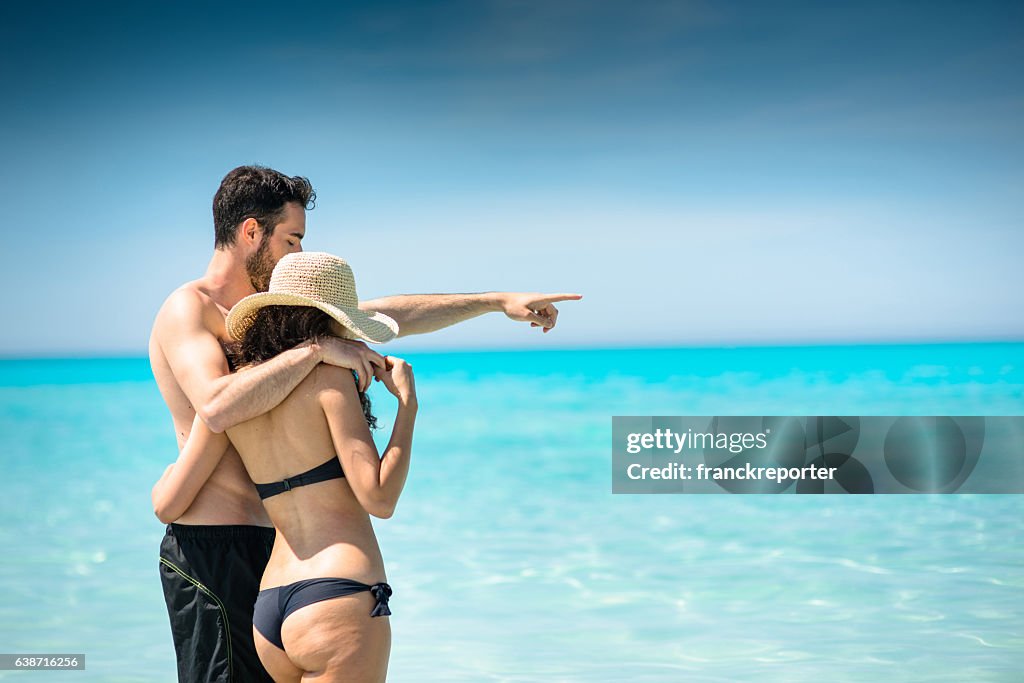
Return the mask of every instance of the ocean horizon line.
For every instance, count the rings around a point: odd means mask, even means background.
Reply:
[[[398,353],[437,356],[463,354],[512,354],[635,351],[712,350],[828,349],[928,347],[993,346],[1010,346],[1024,344],[1024,338],[988,339],[912,339],[904,340],[820,341],[806,340],[778,341],[670,343],[654,342],[650,343],[606,344],[583,346],[574,345],[532,346],[449,346],[439,347],[429,346],[401,348]],[[41,361],[103,361],[148,359],[147,351],[84,351],[80,352],[54,351],[34,353],[0,353],[0,362]],[[370,345],[375,349],[384,348],[378,345]]]

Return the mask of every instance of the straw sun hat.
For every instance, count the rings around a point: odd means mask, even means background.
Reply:
[[[274,268],[267,292],[250,295],[239,301],[229,312],[226,323],[228,333],[236,340],[241,340],[261,308],[273,305],[284,305],[313,307],[325,312],[359,339],[375,343],[382,343],[395,338],[399,328],[397,322],[383,313],[359,311],[353,272],[345,260],[330,254],[319,252],[299,252],[285,255]]]

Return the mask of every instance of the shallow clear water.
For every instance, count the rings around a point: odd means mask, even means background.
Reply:
[[[412,473],[396,515],[375,523],[394,588],[392,681],[1016,681],[1024,666],[1024,496],[612,496],[609,469],[612,414],[911,414],[1011,415],[1024,413],[1024,344],[412,354],[421,401]],[[0,673],[3,680],[173,681],[173,651],[155,563],[162,528],[149,511],[149,487],[175,455],[170,422],[143,359],[59,361],[0,361],[0,454],[5,475],[0,486],[0,651],[86,652],[87,671],[71,673]],[[375,410],[386,424],[393,405],[377,388]]]

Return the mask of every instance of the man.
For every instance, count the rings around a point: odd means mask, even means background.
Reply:
[[[151,365],[160,391],[171,412],[180,450],[196,425],[198,438],[222,440],[222,457],[200,481],[186,511],[161,503],[154,488],[154,508],[162,521],[171,522],[161,546],[160,569],[175,645],[180,682],[271,681],[256,656],[251,627],[253,606],[275,533],[238,455],[223,434],[223,430],[274,409],[321,361],[356,371],[362,391],[369,387],[375,365],[384,367],[383,358],[360,342],[332,339],[300,345],[247,372],[232,375],[222,345],[228,341],[224,320],[229,309],[244,296],[267,289],[273,267],[283,255],[299,251],[306,232],[305,210],[313,207],[316,196],[308,180],[257,166],[242,166],[226,174],[214,198],[215,251],[204,276],[173,291],[156,316],[149,346]],[[552,295],[494,292],[481,294],[401,295],[360,302],[362,308],[383,312],[400,323],[399,336],[431,332],[492,311],[501,311],[513,320],[526,321],[548,333],[555,325],[558,313],[553,302],[582,298],[574,294]],[[174,473],[171,465],[163,479]]]

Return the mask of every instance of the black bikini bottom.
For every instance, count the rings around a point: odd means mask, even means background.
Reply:
[[[387,583],[381,582],[370,585],[344,578],[317,578],[299,581],[288,585],[263,590],[258,593],[255,604],[253,618],[253,625],[266,639],[283,650],[281,631],[284,620],[295,611],[311,604],[364,591],[370,591],[377,601],[369,616],[373,617],[392,615],[387,602],[393,591]]]

